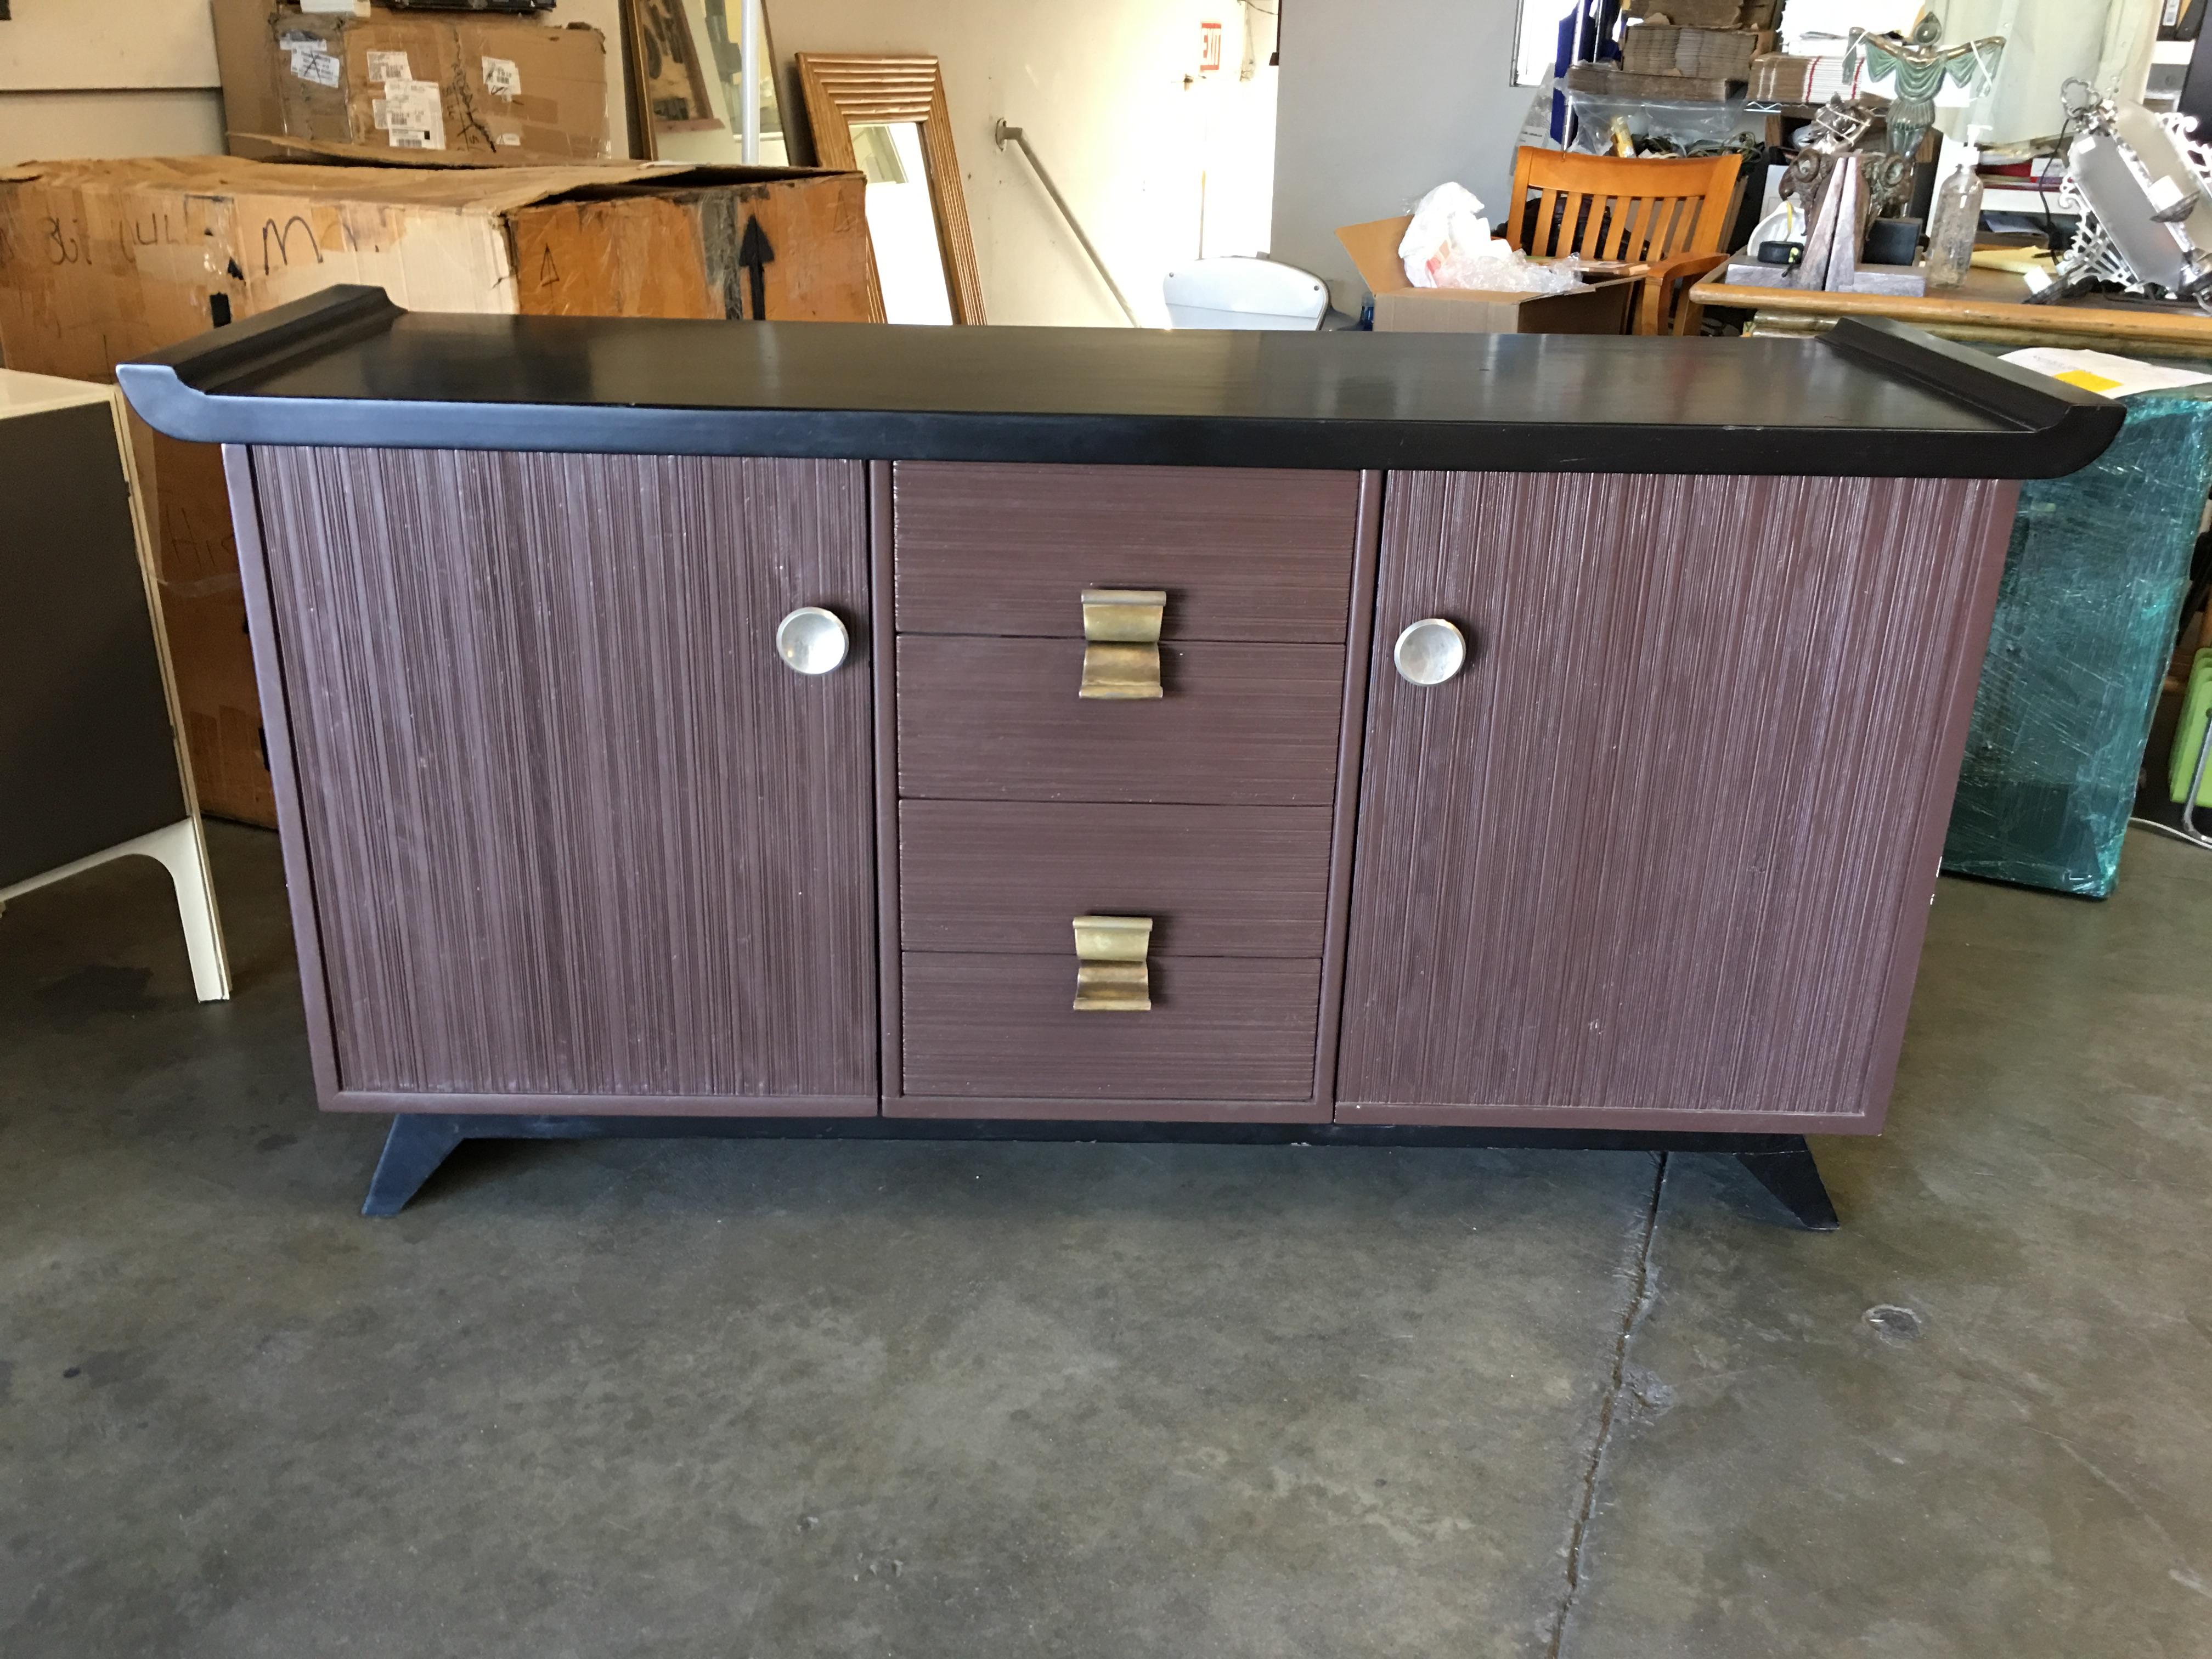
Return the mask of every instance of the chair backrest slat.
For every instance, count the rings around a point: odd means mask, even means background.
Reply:
[[[1572,252],[1591,258],[1654,260],[1687,252],[1718,252],[1741,163],[1734,155],[1706,158],[1627,158],[1522,149],[1516,153],[1512,199],[1500,227],[1508,239],[1534,257],[1549,258]]]

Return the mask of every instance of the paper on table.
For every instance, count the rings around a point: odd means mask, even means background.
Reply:
[[[2004,354],[2002,360],[2094,392],[2117,398],[2153,390],[2171,389],[2212,381],[2212,374],[2155,365],[2094,350],[2046,348],[2031,348]]]

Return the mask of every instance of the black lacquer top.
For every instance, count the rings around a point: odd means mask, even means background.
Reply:
[[[1822,339],[1689,340],[1583,336],[1249,332],[520,317],[402,312],[377,289],[342,286],[118,368],[118,379],[137,413],[169,436],[215,442],[835,458],[1455,470],[2029,478],[2064,475],[2100,454],[2124,418],[2120,405],[1895,323],[1848,319]]]

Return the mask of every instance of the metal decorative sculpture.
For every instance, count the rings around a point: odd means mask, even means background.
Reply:
[[[1953,46],[1939,46],[1943,24],[1932,15],[1923,15],[1907,37],[1893,33],[1876,34],[1856,27],[1850,33],[1841,69],[1848,85],[1863,64],[1873,76],[1894,76],[1894,94],[1887,110],[1888,159],[1879,167],[1869,167],[1869,179],[1877,213],[1902,204],[1909,194],[1911,162],[1927,131],[1935,120],[1936,100],[1947,83],[1958,85],[1972,97],[1992,84],[2006,45],[2002,37],[1988,37]]]
[[[1809,224],[1818,214],[1827,185],[1841,155],[1859,149],[1883,112],[1881,102],[1863,97],[1848,100],[1832,95],[1801,135],[1798,149],[1778,186],[1778,196],[1798,202]]]
[[[2212,312],[2212,155],[2194,135],[2195,121],[2188,116],[2155,114],[2135,104],[2102,99],[2084,82],[2070,80],[2063,89],[2070,126],[2079,132],[2069,152],[2067,172],[2057,196],[2059,206],[2079,215],[2078,231],[2050,287],[2034,298],[2048,304],[2100,282],[2136,292],[2187,299]]]

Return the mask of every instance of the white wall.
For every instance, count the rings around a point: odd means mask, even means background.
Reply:
[[[929,53],[941,59],[988,314],[993,323],[1120,325],[1123,319],[1017,150],[996,149],[991,134],[999,118],[1024,129],[1145,321],[1164,323],[1159,282],[1170,264],[1198,256],[1203,180],[1206,253],[1253,252],[1267,248],[1273,174],[1273,78],[1262,48],[1253,80],[1238,80],[1246,5],[1227,0],[768,0],[775,51],[786,64],[796,52]],[[1200,21],[1223,22],[1224,68],[1218,76],[1197,77]]]
[[[222,105],[219,93],[211,88],[46,91],[0,91],[0,167],[34,160],[222,153]]]
[[[1513,152],[1536,90],[1510,86],[1517,7],[1515,0],[1287,0],[1283,15],[1276,129],[1272,248],[1277,257],[1328,278],[1338,306],[1357,313],[1365,292],[1333,233],[1337,227],[1401,213],[1435,184],[1457,179],[1492,205],[1502,203],[1510,180]]]
[[[108,0],[95,8],[83,0],[13,0],[11,21],[0,24],[0,165],[32,159],[219,152],[222,147],[221,106],[207,0]]]

